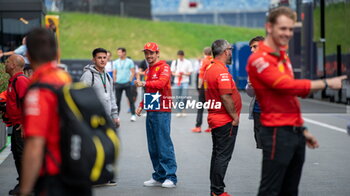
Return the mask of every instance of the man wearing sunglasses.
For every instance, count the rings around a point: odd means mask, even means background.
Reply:
[[[217,40],[213,42],[211,47],[214,59],[210,65],[206,69],[203,80],[206,101],[210,100],[220,104],[220,108],[208,108],[208,123],[210,128],[212,128],[212,136],[213,146],[210,169],[211,193],[212,196],[231,196],[226,192],[224,192],[225,185],[224,180],[225,174],[234,149],[239,121],[239,117],[242,106],[241,97],[232,78],[226,66],[232,63],[232,46],[225,40]]]

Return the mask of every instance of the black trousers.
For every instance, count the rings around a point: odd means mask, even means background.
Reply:
[[[261,149],[262,149],[262,143],[260,135],[260,131],[262,124],[261,126],[260,117],[260,113],[254,112],[253,112],[254,128],[254,135],[256,143],[256,148]]]
[[[134,103],[132,90],[131,88],[131,84],[129,83],[125,83],[121,84],[117,83],[115,84],[116,94],[116,103],[118,107],[118,112],[120,115],[121,105],[121,99],[123,91],[127,92],[126,93],[126,95],[130,104],[130,108],[132,116],[133,115],[135,115],[135,107]]]
[[[202,123],[203,117],[204,108],[202,106],[202,108],[197,110],[196,125],[194,126],[198,127],[201,127]],[[198,89],[199,96],[198,97],[198,102],[200,102],[204,104],[205,102],[205,94],[203,86],[202,88]]]
[[[296,132],[292,126],[274,127],[268,127],[262,126],[261,133],[260,135],[262,140],[263,151],[262,174],[258,196],[298,196],[298,186],[300,181],[303,165],[305,158],[305,138],[302,132]]]
[[[231,122],[224,125],[224,126],[212,129],[212,136],[213,146],[212,153],[210,170],[211,192],[218,195],[223,193],[225,186],[224,179],[228,165],[228,164],[231,159],[232,154],[234,149],[236,137],[237,136],[238,126],[232,126]]]
[[[14,126],[13,126],[12,130],[11,143],[11,150],[14,158],[16,169],[18,174],[18,178],[16,179],[20,179],[21,167],[22,157],[24,145],[24,141],[21,135],[21,130],[16,130],[20,125],[18,124]]]
[[[34,191],[35,195],[36,196],[86,196],[91,196],[92,194],[91,186],[74,186],[67,184],[63,183],[59,176],[46,176],[42,177],[39,177],[35,185]]]

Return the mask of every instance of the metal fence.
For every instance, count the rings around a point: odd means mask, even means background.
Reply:
[[[167,21],[185,22],[194,23],[208,24],[223,25],[238,26],[242,27],[259,28],[263,28],[265,23],[266,11],[253,11],[249,12],[222,12],[218,13],[218,12],[207,13],[185,14],[174,13],[170,14],[154,14],[153,17],[154,20]]]

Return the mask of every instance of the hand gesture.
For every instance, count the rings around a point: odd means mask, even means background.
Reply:
[[[141,113],[143,109],[142,107],[138,107],[135,112],[137,114],[135,115],[141,116]]]
[[[329,88],[334,89],[340,89],[342,86],[342,81],[348,78],[347,77],[346,75],[342,75],[342,76],[335,77],[328,79],[326,79],[326,81],[328,85]]]

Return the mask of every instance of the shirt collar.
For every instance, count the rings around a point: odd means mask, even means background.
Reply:
[[[268,46],[264,44],[264,41],[260,41],[259,44],[259,49],[257,50],[260,50],[278,58],[279,58],[285,54],[288,48],[288,46],[280,47],[280,52],[275,51],[271,48]]]
[[[34,81],[40,78],[41,75],[55,69],[56,67],[57,69],[57,65],[56,62],[52,61],[54,62],[48,62],[43,64],[37,68],[34,72],[32,76],[32,80]]]
[[[218,64],[219,65],[227,69],[226,65],[224,65],[226,64],[218,60],[214,59],[213,61],[212,59],[212,63]]]

